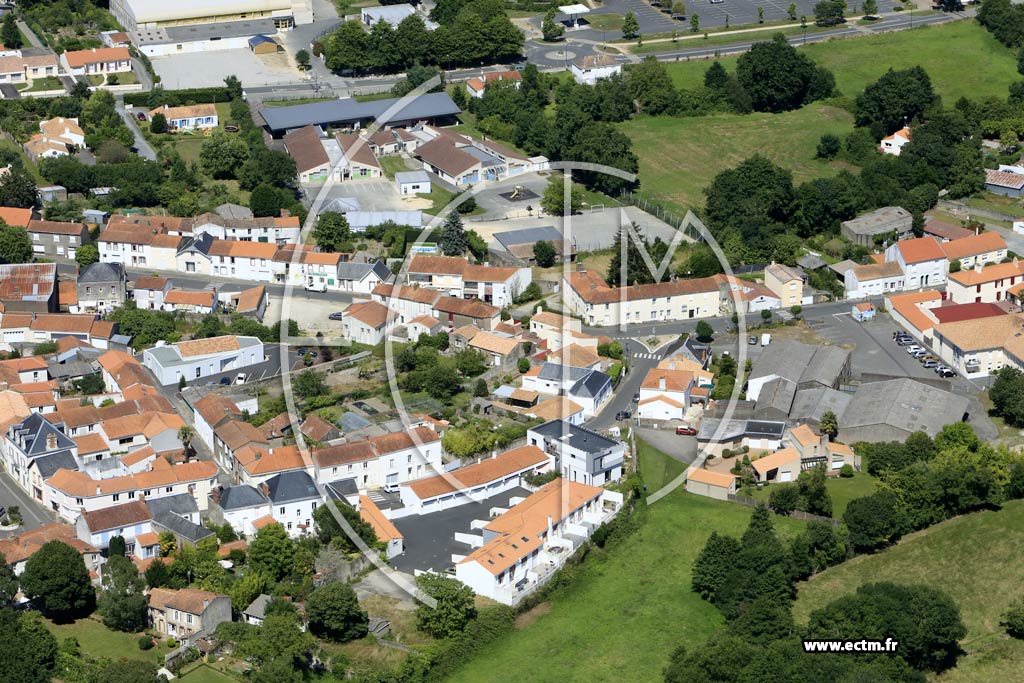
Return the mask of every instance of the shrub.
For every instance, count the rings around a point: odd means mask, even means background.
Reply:
[[[530,362],[528,358],[520,358],[518,362],[518,369],[520,373],[525,373],[529,371],[530,367]]]
[[[840,477],[845,478],[852,478],[854,475],[854,470],[851,464],[846,464],[841,467],[840,472]]]
[[[729,449],[723,449],[721,456],[724,459],[728,459],[733,457],[737,454],[733,450]]]
[[[145,635],[139,637],[138,642],[137,640],[139,649],[145,651],[150,649],[154,646],[153,642],[152,637]]]
[[[168,648],[173,649],[177,648],[178,644],[175,638],[168,638],[166,642]]]
[[[1011,637],[1019,639],[1024,638],[1024,599],[1019,598],[1011,603],[1007,611],[1003,613],[1000,623]]]

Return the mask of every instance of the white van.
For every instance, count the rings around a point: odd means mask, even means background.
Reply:
[[[307,282],[304,288],[306,291],[323,293],[327,291],[326,283],[321,282]]]
[[[769,345],[771,342],[771,335],[766,333],[761,335],[761,346],[763,347]]]

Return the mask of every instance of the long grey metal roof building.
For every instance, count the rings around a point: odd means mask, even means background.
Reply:
[[[267,106],[260,108],[259,113],[274,136],[308,125],[343,127],[347,125],[362,124],[377,121],[383,125],[400,125],[419,121],[451,118],[462,112],[446,92],[421,94],[403,103],[394,111],[388,111],[400,102],[402,98],[392,98],[363,102],[348,98],[290,106]]]

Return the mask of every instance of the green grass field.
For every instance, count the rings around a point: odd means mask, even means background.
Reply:
[[[188,668],[178,677],[184,683],[236,683],[237,679],[206,664],[201,663]]]
[[[927,70],[935,90],[950,108],[961,95],[976,99],[992,96],[1005,99],[1010,83],[1019,80],[1014,54],[973,21],[956,21],[937,26],[922,27],[911,30],[835,39],[800,48],[820,64],[830,69],[835,76],[838,90],[845,96],[853,97],[891,68],[898,69],[921,65]],[[693,88],[703,83],[703,75],[712,60],[694,60],[666,64],[676,86],[682,88]],[[734,70],[738,55],[719,59],[729,72]],[[952,52],[956,54],[956,59],[945,58]]]
[[[409,170],[401,156],[393,155],[383,156],[378,158],[381,168],[386,177],[393,179],[396,172],[401,172]]]
[[[757,113],[746,115],[722,114],[696,118],[642,117],[620,124],[622,130],[633,140],[633,148],[640,161],[641,189],[647,196],[673,204],[679,211],[704,206],[703,190],[718,172],[732,167],[758,152],[793,172],[794,182],[798,183],[817,177],[834,175],[843,166],[841,162],[827,162],[813,158],[820,135],[831,132],[842,137],[853,129],[852,116],[844,110],[820,103],[815,103],[800,110],[778,114]]]
[[[871,494],[878,488],[878,481],[864,472],[856,472],[852,478],[830,477],[825,482],[833,503],[833,518],[841,519],[844,511],[851,500]],[[767,502],[771,491],[771,486],[767,486],[753,492],[753,497],[757,500]]]
[[[687,468],[684,464],[676,460],[642,440],[637,440],[637,446],[640,471],[648,488],[648,492],[655,492],[674,479]]]
[[[678,490],[650,507],[648,522],[599,564],[595,564],[571,587],[553,598],[548,612],[539,609],[535,619],[495,645],[485,649],[450,679],[454,683],[500,680],[521,683],[590,683],[613,680],[619,683],[650,683],[661,680],[661,671],[673,649],[681,643],[693,648],[707,640],[724,622],[714,607],[689,590],[692,562],[713,530],[739,535],[748,522],[752,509],[703,498]],[[785,537],[802,528],[802,523],[776,517],[775,528]]]
[[[843,593],[851,592],[864,583],[884,580],[907,584],[924,584],[946,591],[959,607],[969,635],[960,643],[967,654],[961,658],[957,667],[934,679],[942,683],[972,683],[1019,680],[1024,667],[1024,643],[1009,639],[997,624],[1008,603],[1024,593],[1024,563],[1019,562],[1021,546],[1024,542],[1024,501],[1012,501],[999,511],[985,511],[956,518],[905,538],[896,546],[875,555],[861,556],[821,573],[800,586],[794,616],[797,623],[806,623],[810,613]]]
[[[131,634],[110,630],[98,621],[87,617],[68,624],[56,624],[48,620],[44,622],[59,641],[72,636],[77,639],[84,654],[94,658],[121,658],[136,659],[151,662],[161,661],[168,650],[163,644],[147,651],[140,650],[137,645],[140,634]]]

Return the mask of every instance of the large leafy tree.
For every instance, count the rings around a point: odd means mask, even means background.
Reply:
[[[306,613],[313,633],[336,642],[346,642],[364,637],[368,631],[368,620],[367,613],[361,609],[354,590],[348,583],[337,581],[315,588],[306,601]]]
[[[766,233],[770,233],[774,226],[781,226],[789,220],[793,199],[792,176],[790,172],[776,165],[764,156],[756,155],[741,162],[737,167],[720,172],[705,191],[707,199],[705,213],[709,228],[719,236],[735,230],[750,247],[764,244]]]
[[[322,212],[318,217],[316,225],[312,231],[312,238],[323,251],[333,252],[340,251],[340,246],[350,238],[350,226],[344,215],[333,211]]]
[[[140,631],[146,625],[147,607],[147,599],[143,593],[145,583],[133,561],[121,555],[110,556],[104,568],[103,577],[104,589],[98,601],[98,609],[106,626],[115,630],[130,632]]]
[[[17,594],[19,586],[18,578],[8,564],[4,554],[0,551],[0,608],[5,607],[13,602]]]
[[[927,586],[905,586],[884,582],[860,586],[854,594],[840,597],[824,608],[811,613],[808,625],[809,637],[832,639],[861,638],[883,640],[890,638],[899,642],[899,655],[917,669],[942,670],[954,662],[959,651],[958,641],[968,633],[961,619],[959,609],[948,594]]]
[[[601,165],[635,174],[640,169],[637,155],[632,151],[630,138],[612,125],[605,122],[593,122],[585,126],[576,133],[573,144],[564,155],[565,160]],[[614,195],[633,186],[635,182],[602,171],[580,170],[578,174],[582,183],[587,186],[610,195]]]
[[[548,215],[561,216],[566,214],[565,179],[563,174],[557,173],[550,178],[541,199],[541,206]],[[568,196],[568,211],[574,214],[578,213],[582,207],[583,193],[573,185]]]
[[[0,263],[26,263],[32,261],[32,245],[25,229],[20,227],[0,226]]]
[[[706,600],[714,602],[717,594],[724,583],[729,572],[736,563],[740,550],[740,543],[733,537],[712,532],[701,552],[695,560],[691,580],[691,588]]]
[[[236,135],[232,135],[222,131],[217,131],[202,143],[199,155],[200,163],[204,171],[216,179],[234,178],[242,165],[249,157],[249,150],[243,139]]]
[[[2,608],[0,612],[0,638],[4,644],[0,651],[0,679],[6,683],[48,683],[52,677],[57,646],[56,639],[34,614],[28,613],[19,616],[13,609]]]
[[[646,58],[639,64],[633,65],[627,70],[625,79],[628,90],[634,100],[639,104],[640,112],[651,115],[657,115],[668,112],[676,103],[676,92],[665,65],[651,56]]]
[[[45,613],[57,619],[73,618],[91,612],[95,605],[95,597],[88,571],[80,554],[72,547],[60,541],[55,540],[46,543],[30,557],[20,578],[22,591]]]
[[[919,65],[903,70],[890,70],[858,95],[855,102],[855,121],[858,126],[869,126],[876,139],[891,133],[924,114],[926,110],[936,105],[938,101],[931,84],[930,78],[924,68]]]
[[[626,226],[622,226],[617,234],[612,247],[612,258],[609,264],[606,280],[611,286],[624,286],[653,283],[655,278],[641,252],[641,245],[630,234]],[[637,226],[633,224],[634,229],[638,237],[643,240],[643,245],[657,267],[658,259],[651,246],[643,237]],[[626,244],[626,263],[622,262],[622,250],[623,240]]]
[[[248,560],[250,567],[254,570],[262,572],[275,581],[282,579],[293,566],[294,542],[289,538],[285,529],[280,523],[273,523],[266,526],[259,530],[249,547]]]
[[[416,609],[417,628],[423,632],[438,638],[452,637],[464,631],[469,622],[476,616],[473,590],[454,579],[443,575],[432,573],[425,573],[416,578],[417,587],[436,601],[436,607],[432,608],[422,604]]]
[[[337,520],[334,514],[340,514],[356,533],[368,546],[373,547],[379,542],[372,527],[364,521],[353,507],[337,501],[332,500],[322,505],[318,505],[313,514],[314,523],[321,542],[339,548],[348,552],[353,552],[358,549]]]
[[[898,539],[905,529],[906,523],[904,515],[898,506],[898,501],[893,491],[883,490],[870,495],[852,500],[844,511],[843,520],[849,530],[849,540],[854,549],[860,552],[871,552],[882,548]]]
[[[1024,426],[1024,373],[1010,365],[999,370],[989,391],[989,395],[998,414],[1010,424],[1019,427]]]
[[[22,168],[12,167],[8,172],[0,176],[0,203],[4,206],[22,208],[33,208],[38,198],[35,179]]]
[[[782,35],[776,35],[771,41],[755,43],[748,52],[743,54],[737,62],[736,73],[737,80],[749,96],[753,107],[757,111],[778,112],[798,108],[812,99],[828,96],[832,92],[814,92],[814,97],[810,97],[817,67],[811,59],[791,46]]]
[[[96,679],[108,683],[154,683],[163,678],[157,678],[157,666],[150,662],[132,659],[121,659],[108,662],[101,666]]]

